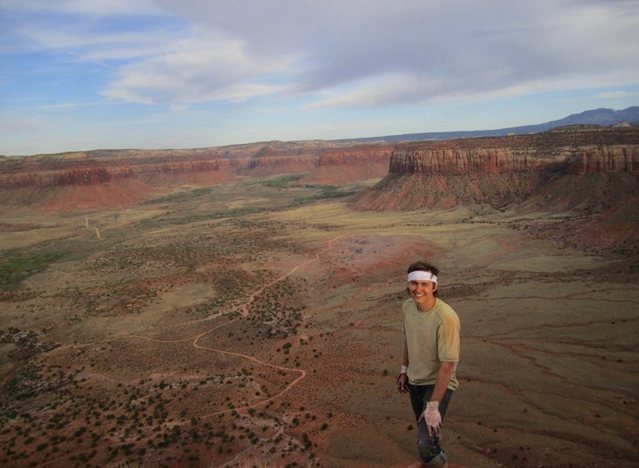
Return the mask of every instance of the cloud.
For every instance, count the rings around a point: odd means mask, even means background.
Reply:
[[[511,96],[548,90],[571,89],[596,85],[614,86],[639,82],[639,2],[635,0],[596,1],[592,0],[539,0],[532,2],[457,0],[348,0],[287,0],[251,1],[219,0],[63,0],[59,2],[0,0],[0,9],[55,11],[76,19],[62,28],[59,23],[41,24],[33,22],[15,32],[40,48],[68,54],[78,60],[110,63],[116,69],[101,94],[113,100],[153,104],[162,103],[176,106],[211,101],[244,102],[265,97],[282,97],[304,101],[307,108],[352,107],[378,107],[452,99],[478,99],[489,96]],[[128,14],[140,21],[118,23]],[[100,17],[94,21],[82,21],[88,17]]]
[[[279,93],[288,88],[287,84],[277,83],[279,77],[286,76],[294,66],[297,59],[294,55],[265,57],[252,54],[240,40],[230,38],[210,30],[198,30],[192,37],[169,44],[163,53],[123,67],[119,72],[116,79],[102,94],[111,99],[145,103],[156,103],[179,104],[224,100],[239,102],[259,96]]]
[[[420,101],[433,94],[435,89],[443,85],[424,77],[408,74],[389,74],[391,75],[378,76],[372,79],[358,81],[353,83],[343,90],[334,90],[323,93],[319,98],[308,105],[309,108],[358,107],[375,107]]]
[[[146,15],[153,14],[165,14],[153,0],[58,0],[54,1],[46,0],[0,0],[0,10],[15,12],[37,13],[40,14],[45,13],[104,16],[121,15],[142,14]]]
[[[162,8],[189,21],[221,31],[241,41],[248,56],[274,57],[280,54],[304,57],[288,78],[290,92],[303,93],[313,107],[360,106],[378,106],[435,100],[448,96],[497,95],[546,88],[551,83],[582,87],[612,79],[618,84],[639,81],[639,60],[629,60],[639,57],[639,19],[636,1],[597,2],[588,0],[517,2],[493,0],[482,2],[472,0],[446,1],[400,0],[392,2],[378,0],[326,1],[276,0],[268,2],[232,2],[228,0],[159,0]]]
[[[160,53],[163,44],[176,39],[176,32],[160,28],[150,31],[111,32],[105,33],[89,30],[85,27],[81,26],[61,28],[55,24],[31,24],[27,27],[22,27],[15,30],[16,35],[27,42],[22,46],[32,51],[57,51],[71,55],[74,59],[91,62],[95,61],[126,60],[138,58]]]
[[[612,99],[631,98],[635,98],[639,96],[639,92],[615,91],[610,91],[608,92],[604,92],[596,94],[596,98],[603,99]]]

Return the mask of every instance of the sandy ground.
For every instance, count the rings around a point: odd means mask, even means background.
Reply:
[[[408,467],[416,465],[415,426],[407,397],[396,392],[394,383],[401,360],[401,303],[404,299],[404,270],[414,259],[429,259],[441,269],[441,297],[456,309],[462,322],[462,358],[458,370],[460,382],[444,425],[444,444],[454,467],[639,467],[637,308],[639,302],[638,259],[606,254],[588,254],[547,241],[531,239],[511,227],[522,214],[465,208],[432,212],[381,213],[355,212],[342,202],[318,202],[287,209],[264,210],[264,199],[285,200],[286,194],[252,186],[254,190],[233,206],[233,217],[205,217],[207,202],[218,211],[233,189],[203,197],[130,209],[35,217],[25,212],[8,215],[0,234],[5,262],[21,253],[59,252],[60,257],[2,289],[0,462],[5,466],[242,466]],[[248,205],[261,207],[257,214],[237,212]],[[545,220],[550,214],[534,213],[535,219]]]

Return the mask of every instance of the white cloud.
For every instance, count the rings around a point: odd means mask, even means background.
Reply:
[[[356,82],[350,85],[345,90],[333,90],[322,93],[319,99],[312,102],[307,106],[310,108],[355,107],[374,107],[411,102],[430,100],[433,94],[433,89],[439,85],[425,77],[408,74],[390,74]]]
[[[615,75],[622,77],[615,84],[639,81],[639,19],[636,1],[598,2],[587,0],[516,2],[504,0],[459,0],[455,2],[440,0],[401,0],[390,2],[379,0],[325,1],[277,0],[266,2],[232,2],[228,0],[158,0],[162,8],[197,24],[224,31],[231,37],[241,41],[248,57],[271,57],[291,54],[305,57],[289,80],[291,90],[304,91],[314,107],[375,106],[432,100],[448,96],[510,95],[532,89],[547,89],[548,83],[568,83],[572,86],[586,87]],[[265,76],[257,69],[254,78],[259,81]]]
[[[255,97],[281,92],[290,88],[290,84],[278,84],[270,81],[279,77],[284,77],[293,71],[297,59],[295,55],[270,57],[253,55],[240,40],[226,37],[214,31],[199,29],[192,37],[168,44],[164,52],[122,68],[117,78],[103,93],[107,98],[146,103],[159,103],[180,104],[219,100],[239,102]]]
[[[208,101],[243,102],[265,96],[287,96],[303,99],[312,108],[347,107],[376,107],[451,99],[481,99],[491,96],[511,96],[546,90],[571,89],[599,84],[610,86],[639,82],[639,2],[635,0],[598,1],[592,0],[539,0],[532,2],[514,2],[510,0],[395,0],[271,0],[267,1],[197,0],[31,0],[0,0],[0,9],[14,11],[53,12],[75,18],[70,24],[34,22],[14,30],[34,46],[85,61],[110,63],[116,70],[101,94],[113,100],[146,103],[167,103],[175,106]],[[137,15],[145,19],[141,28],[128,21],[122,29],[113,26],[125,15]],[[99,17],[105,22],[85,20],[89,17]],[[164,22],[152,21],[161,14]]]
[[[635,92],[619,91],[612,91],[599,93],[594,97],[601,99],[611,99],[630,98],[634,98],[639,97],[639,93]]]
[[[254,83],[236,83],[211,91],[209,94],[204,96],[204,100],[211,101],[228,101],[237,103],[244,102],[253,98],[262,96],[284,94],[290,91],[291,86],[287,85],[274,85]]]
[[[0,0],[0,9],[15,12],[21,12],[44,13],[49,12],[59,14],[77,14],[103,16],[130,14],[164,14],[163,10],[158,7],[157,3],[153,0],[57,0],[53,1],[49,0]]]
[[[58,24],[46,23],[33,23],[28,26],[19,27],[15,31],[16,35],[25,42],[21,47],[34,51],[54,51],[71,56],[76,60],[95,62],[115,60],[128,60],[152,55],[160,52],[166,43],[177,39],[178,33],[169,29],[157,28],[151,31],[100,32],[91,30],[85,25],[75,25],[61,29]]]

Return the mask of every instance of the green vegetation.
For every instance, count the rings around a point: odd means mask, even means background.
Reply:
[[[275,188],[287,188],[291,183],[296,182],[304,176],[301,174],[295,174],[293,175],[286,175],[270,179],[262,182],[263,185],[268,187]]]
[[[168,203],[188,201],[197,198],[207,195],[213,192],[213,188],[207,187],[204,187],[177,193],[170,194],[144,202],[143,204]]]
[[[17,285],[26,278],[44,270],[51,263],[62,257],[61,253],[20,253],[0,263],[0,288],[9,288]]]
[[[181,208],[173,213],[163,215],[136,223],[136,227],[144,229],[157,226],[180,225],[209,221],[226,218],[239,218],[256,214],[276,212],[315,203],[321,201],[349,197],[359,192],[363,188],[350,186],[340,187],[321,185],[295,184],[305,175],[301,174],[289,174],[250,182],[232,187],[200,188],[168,195],[146,202],[147,204],[156,203],[174,203],[187,202]],[[205,211],[201,211],[187,203],[208,195],[207,201],[212,201],[213,195],[215,199],[215,205]],[[248,193],[248,199],[241,207],[236,204],[226,208],[224,200],[231,201],[246,197]],[[278,189],[276,195],[271,189]],[[265,199],[270,200],[266,204]]]
[[[317,187],[321,189],[318,193],[305,197],[296,198],[290,205],[290,207],[297,207],[317,201],[342,198],[354,195],[360,191],[358,190],[342,190],[338,187],[330,186],[325,186],[323,187]]]
[[[206,214],[193,214],[177,217],[162,217],[142,222],[141,224],[148,226],[152,226],[160,224],[168,224],[177,225],[188,224],[225,218],[232,218],[259,213],[272,210],[267,207],[240,207],[231,209],[214,211]]]

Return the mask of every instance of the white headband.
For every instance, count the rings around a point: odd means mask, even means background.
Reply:
[[[430,281],[437,284],[437,276],[431,272],[423,271],[414,271],[408,274],[408,282],[415,281]]]

